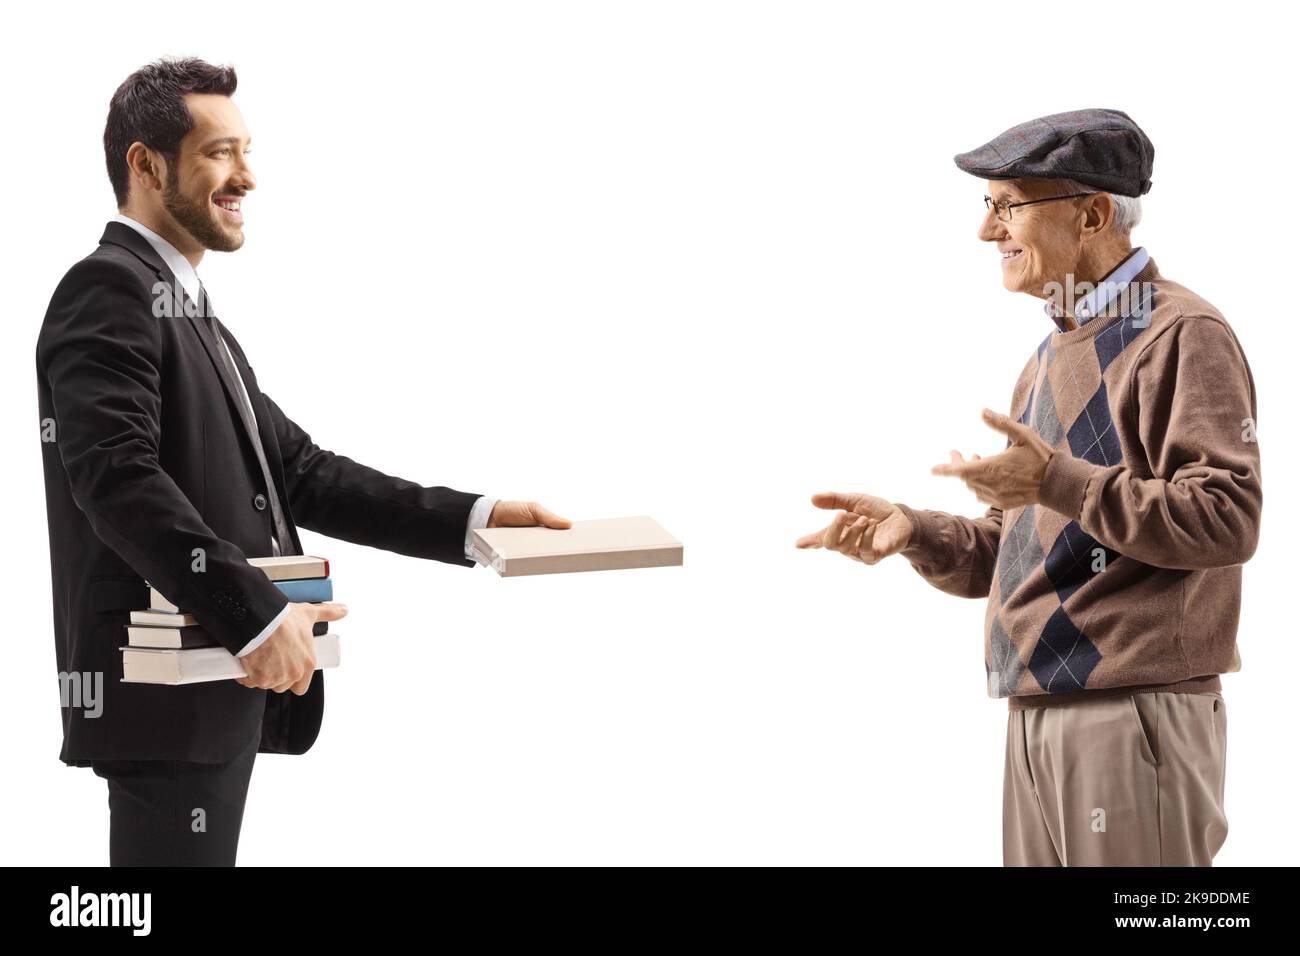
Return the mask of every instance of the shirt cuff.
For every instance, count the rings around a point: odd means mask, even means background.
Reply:
[[[250,653],[262,644],[279,626],[288,615],[291,610],[292,602],[287,602],[283,608],[266,626],[263,630],[237,653],[235,657],[243,657]]]
[[[1077,522],[1082,514],[1087,484],[1093,475],[1104,468],[1087,460],[1074,457],[1065,451],[1057,450],[1048,459],[1040,487],[1039,498],[1043,505]]]
[[[481,565],[485,563],[473,545],[473,531],[487,527],[492,511],[499,500],[486,496],[480,496],[472,507],[467,522],[464,550],[465,557]]]

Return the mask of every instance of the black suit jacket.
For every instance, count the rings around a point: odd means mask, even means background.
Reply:
[[[75,765],[98,759],[170,759],[216,763],[234,757],[261,726],[260,752],[303,753],[317,737],[323,712],[323,676],[317,671],[305,696],[251,689],[228,680],[179,687],[120,682],[129,611],[148,607],[147,582],[190,613],[226,648],[237,653],[287,604],[285,596],[245,559],[270,553],[273,530],[262,473],[236,403],[242,401],[210,328],[149,242],[127,225],[108,223],[97,250],[71,268],[54,292],[40,333],[36,353],[50,551],[57,666],[61,674],[103,675],[103,704],[98,718],[75,706],[64,706],[62,761]],[[296,550],[301,553],[295,523],[325,535],[418,557],[471,566],[462,553],[466,523],[476,495],[397,479],[321,448],[264,393],[235,338],[218,323],[250,396],[260,436]],[[206,570],[192,571],[195,548],[204,549]]]

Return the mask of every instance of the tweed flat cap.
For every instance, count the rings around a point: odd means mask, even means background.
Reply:
[[[1086,109],[1040,117],[1013,127],[980,148],[954,156],[955,164],[964,171],[984,179],[1043,178],[1073,179],[1101,190],[1127,196],[1139,196],[1150,190],[1154,148],[1146,135],[1126,113],[1109,109]]]

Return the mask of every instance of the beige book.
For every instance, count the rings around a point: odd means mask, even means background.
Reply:
[[[194,626],[198,624],[197,619],[191,614],[149,610],[130,611],[130,621],[131,625],[166,627],[178,627]]]
[[[180,685],[215,680],[245,677],[246,672],[240,660],[223,647],[178,650],[135,647],[122,647],[124,681],[171,685]],[[339,634],[331,632],[314,638],[317,669],[336,668],[340,662]]]
[[[300,555],[283,555],[247,558],[248,563],[263,570],[269,580],[274,581],[319,578],[329,577],[329,563],[327,559],[314,556]]]
[[[512,576],[683,565],[683,545],[654,520],[646,516],[574,521],[571,528],[562,530],[539,527],[477,529],[473,534],[473,546],[482,561],[503,576]]]

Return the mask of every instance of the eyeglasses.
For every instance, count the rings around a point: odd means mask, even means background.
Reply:
[[[1019,207],[1061,200],[1077,198],[1097,194],[1094,192],[1084,192],[1067,195],[1014,203],[1004,200],[995,202],[989,195],[984,196],[986,208],[994,210],[996,218],[1001,221],[1007,222],[1012,220],[1012,209]]]

